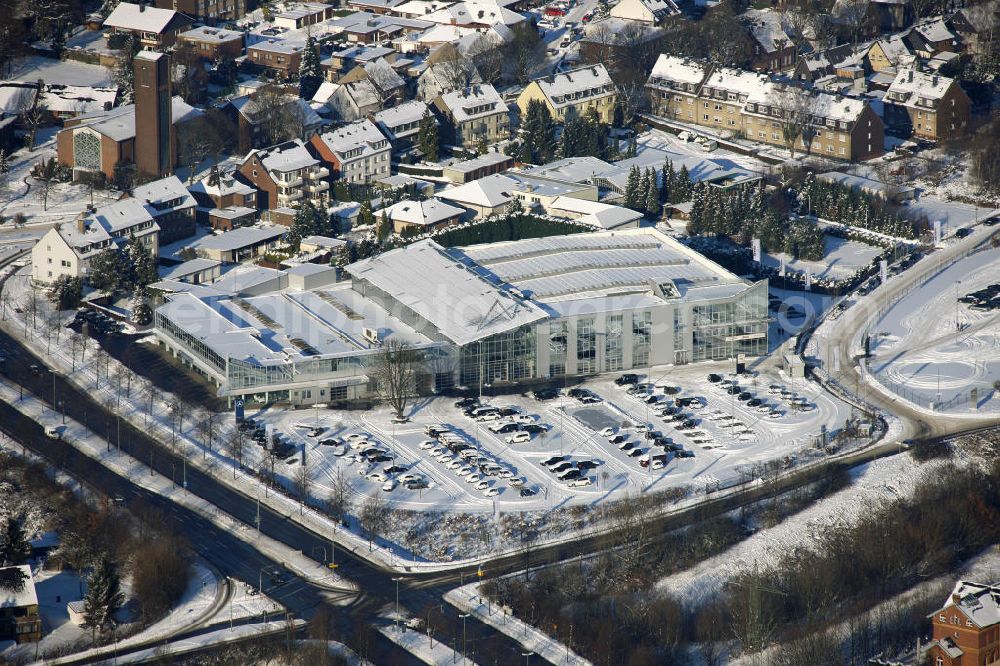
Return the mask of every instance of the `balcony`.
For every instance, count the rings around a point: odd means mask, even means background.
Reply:
[[[320,166],[322,167],[313,167],[309,172],[309,177],[313,179],[325,178],[329,176],[330,173],[328,168]]]
[[[279,203],[289,203],[300,200],[302,199],[303,195],[302,191],[296,191],[289,194],[284,194],[278,193],[278,199]]]
[[[319,183],[311,184],[308,188],[311,193],[320,193],[329,189],[329,183],[324,181]]]
[[[297,187],[303,183],[303,180],[301,176],[296,176],[290,180],[278,179],[277,183],[280,187],[287,188]]]

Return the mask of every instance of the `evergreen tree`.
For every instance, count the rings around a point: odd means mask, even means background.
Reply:
[[[121,254],[116,248],[112,247],[105,250],[93,258],[90,263],[87,279],[92,288],[102,291],[113,292],[119,289],[123,283],[123,277],[126,273],[126,267]]]
[[[362,204],[359,213],[359,221],[362,226],[369,227],[374,224],[375,220],[370,199],[366,199]]]
[[[289,243],[293,248],[298,249],[299,244],[303,238],[320,233],[317,222],[320,214],[312,202],[307,200],[295,213],[287,238]]]
[[[379,243],[384,243],[388,239],[392,232],[392,225],[385,209],[383,209],[375,231],[376,238]]]
[[[633,166],[630,170],[627,178],[624,199],[624,203],[626,207],[634,210],[638,208],[640,180],[639,172],[637,167]]]
[[[676,185],[677,195],[672,203],[677,203],[691,200],[693,193],[693,186],[686,165],[682,164],[681,168],[677,174]]]
[[[645,200],[645,211],[647,216],[652,219],[658,218],[661,212],[661,208],[655,172],[650,169]]]
[[[23,519],[12,515],[7,517],[0,532],[0,566],[16,566],[26,564],[31,553],[31,547],[24,528]]]
[[[530,153],[530,159],[521,161],[539,164],[543,164],[552,160],[556,150],[555,133],[555,124],[546,105],[541,100],[531,100],[528,105],[522,127],[523,144],[527,147],[527,151],[522,151],[522,156]]]
[[[98,561],[87,581],[87,591],[84,601],[84,622],[82,626],[93,630],[102,630],[114,623],[114,615],[124,602],[124,596],[120,590],[120,581],[116,568],[107,556],[103,556]]]
[[[349,244],[345,242],[345,244],[340,246],[334,255],[332,263],[338,268],[342,269],[352,262],[351,253],[351,248]]]
[[[427,109],[418,126],[418,147],[426,161],[433,162],[438,161],[440,153],[440,140],[438,124],[436,117]]]
[[[666,159],[661,173],[662,179],[659,195],[661,203],[667,203],[671,202],[671,189],[674,185],[675,174],[673,168],[672,160]]]
[[[82,296],[82,279],[78,277],[66,275],[60,275],[53,283],[48,293],[50,300],[54,302],[58,310],[68,310],[78,307]]]
[[[152,319],[152,311],[148,301],[148,293],[143,287],[135,291],[130,302],[131,322],[139,326],[144,326],[150,323]]]
[[[705,206],[705,197],[704,186],[699,185],[694,188],[692,199],[692,205],[687,230],[689,236],[700,235],[706,231]]]
[[[321,69],[318,45],[313,37],[309,35],[303,48],[299,71],[299,89],[301,99],[311,100],[323,81],[323,74]]]
[[[131,235],[124,249],[124,267],[126,272],[119,284],[123,287],[126,283],[133,288],[144,288],[158,279],[155,261],[151,252],[133,235]]]
[[[4,149],[0,147],[0,176],[2,176],[9,173],[10,167],[9,157]]]

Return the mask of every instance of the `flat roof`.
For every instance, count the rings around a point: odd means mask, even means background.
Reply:
[[[356,279],[366,281],[412,311],[435,328],[444,337],[459,345],[466,345],[490,336],[510,331],[546,318],[545,311],[535,304],[512,295],[510,291],[490,282],[472,266],[462,262],[432,240],[428,239],[348,265],[345,270]]]
[[[162,269],[160,273],[161,280],[168,280],[177,279],[217,267],[221,265],[221,262],[206,258],[196,258],[171,267]]]
[[[275,239],[287,233],[288,228],[280,225],[272,225],[264,226],[256,226],[240,227],[217,235],[207,236],[195,242],[190,246],[199,249],[208,249],[222,251],[231,251]]]

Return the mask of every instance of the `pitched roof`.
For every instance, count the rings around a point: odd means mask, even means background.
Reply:
[[[899,71],[887,91],[887,94],[906,98],[894,100],[909,103],[915,103],[919,100],[938,100],[945,95],[953,83],[953,79],[941,75],[917,71],[911,68],[904,68]]]
[[[377,213],[376,216],[380,216],[383,211],[391,220],[421,226],[430,226],[455,217],[463,213],[464,209],[453,206],[436,199],[432,198],[422,201],[404,200],[390,206]]]
[[[576,103],[579,99],[614,93],[616,89],[614,83],[603,63],[586,66],[533,80],[545,96],[555,107]]]
[[[265,169],[270,171],[285,172],[309,167],[318,164],[318,160],[311,155],[299,138],[270,147],[251,151],[244,160],[244,164],[251,156],[256,155]]]
[[[456,121],[463,122],[500,113],[507,113],[509,109],[493,86],[488,84],[481,84],[446,93],[440,96],[440,100],[453,115]]]
[[[960,580],[955,585],[945,602],[942,611],[952,606],[959,607],[979,628],[986,628],[1000,623],[1000,586],[989,585]]]
[[[351,159],[367,155],[380,150],[388,149],[386,138],[371,120],[362,119],[318,135],[319,140],[342,160],[346,154],[358,150],[362,152],[358,155],[352,155]]]
[[[651,77],[661,78],[687,84],[698,85],[703,81],[710,70],[707,64],[699,61],[668,54],[660,54],[651,72]]]
[[[506,176],[498,174],[493,174],[477,180],[447,188],[438,193],[439,198],[450,200],[458,203],[487,208],[495,208],[510,202],[513,197],[511,193],[517,185],[516,181]]]
[[[104,26],[161,34],[174,24],[181,23],[189,24],[194,21],[177,11],[130,3],[120,2],[104,21]]]
[[[4,569],[18,568],[26,577],[23,589],[17,592],[4,588],[0,587],[0,609],[11,608],[16,608],[37,605],[38,601],[35,586],[30,567],[27,564],[14,567],[5,567]]]

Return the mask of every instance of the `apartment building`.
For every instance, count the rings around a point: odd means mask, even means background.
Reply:
[[[936,74],[917,71],[911,67],[898,72],[883,99],[886,125],[895,133],[901,136],[910,136],[933,141],[953,138],[963,134],[971,121],[971,100],[956,80]]]
[[[367,183],[390,174],[391,147],[389,142],[371,120],[364,119],[336,129],[314,136],[310,141],[312,147],[332,173],[333,177],[349,183]]]
[[[61,276],[85,278],[89,271],[90,260],[106,250],[122,246],[133,236],[155,256],[158,252],[159,242],[159,227],[143,202],[133,199],[125,199],[81,214],[75,222],[59,224],[49,230],[32,248],[32,280],[38,284],[50,284]]]
[[[329,183],[327,179],[330,173],[309,151],[302,140],[296,139],[269,148],[250,151],[237,171],[258,189],[257,209],[298,208],[306,201],[311,201],[315,206],[325,208],[329,200]]]
[[[884,149],[884,125],[867,102],[823,92],[810,92],[773,83],[766,75],[724,67],[714,68],[710,64],[661,54],[646,85],[652,114],[682,122],[709,127],[721,132],[785,148],[789,147],[785,128],[793,115],[804,127],[795,141],[795,151],[837,159],[856,161],[880,155]]]
[[[595,64],[532,80],[517,97],[517,104],[522,114],[526,114],[529,103],[533,100],[540,100],[545,104],[556,121],[562,122],[575,116],[584,116],[589,109],[594,109],[601,121],[609,123],[613,121],[614,111],[617,100],[617,89],[604,64]]]
[[[284,80],[289,80],[298,74],[301,62],[302,51],[305,46],[304,43],[287,41],[275,41],[271,42],[259,42],[247,48],[247,61],[260,68],[277,78]]]
[[[217,60],[224,57],[236,58],[242,55],[244,39],[243,33],[237,31],[205,26],[201,26],[177,35],[177,44],[189,44],[199,56],[208,60]]]
[[[442,137],[445,144],[474,148],[484,141],[490,144],[510,138],[510,128],[509,109],[492,85],[481,84],[439,95],[432,103],[442,119]]]

